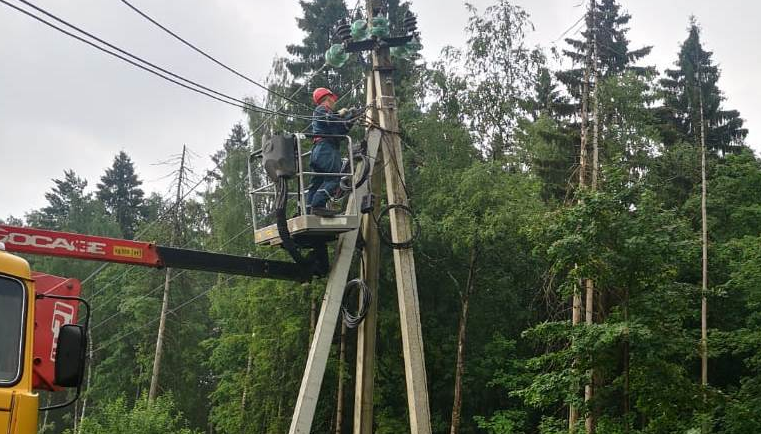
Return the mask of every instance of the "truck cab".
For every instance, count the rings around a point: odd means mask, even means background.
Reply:
[[[32,368],[34,327],[35,287],[28,261],[6,252],[0,247],[0,319],[2,323],[0,335],[0,432],[9,433],[36,433],[38,412],[38,394],[33,391],[33,372]]]
[[[69,406],[79,397],[84,372],[87,325],[89,321],[89,305],[79,297],[80,287],[78,280],[58,277],[31,271],[28,261],[5,251],[4,244],[0,241],[0,434],[25,434],[37,432],[38,412]],[[38,390],[57,391],[76,387],[76,396],[62,403],[39,409]],[[85,325],[77,325],[77,312],[80,301],[87,307]]]

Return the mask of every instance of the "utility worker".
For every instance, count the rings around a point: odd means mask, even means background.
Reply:
[[[313,91],[313,101],[316,105],[313,115],[312,126],[312,132],[316,135],[310,158],[310,166],[313,172],[326,173],[340,173],[342,164],[339,147],[339,139],[334,137],[320,137],[321,134],[328,135],[346,135],[353,125],[352,119],[354,112],[345,108],[337,112],[334,112],[337,96],[327,88],[320,87]],[[334,211],[327,208],[327,199],[335,196],[339,188],[340,176],[313,175],[310,182],[306,198],[307,204],[311,214],[329,217],[340,213],[338,211]]]

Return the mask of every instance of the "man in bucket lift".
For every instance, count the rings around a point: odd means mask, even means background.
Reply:
[[[344,108],[337,112],[333,111],[338,98],[333,92],[326,88],[321,87],[314,90],[313,99],[316,107],[313,113],[312,132],[316,135],[310,158],[310,166],[313,172],[326,173],[340,173],[342,165],[339,146],[339,139],[334,137],[320,137],[319,134],[332,135],[346,135],[353,125],[354,111]],[[339,188],[340,176],[313,175],[310,182],[306,198],[309,213],[321,216],[330,217],[337,215],[341,212],[327,209],[327,199],[335,196]]]

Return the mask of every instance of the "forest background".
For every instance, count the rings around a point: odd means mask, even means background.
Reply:
[[[672,68],[660,72],[647,64],[648,47],[631,47],[626,36],[631,18],[616,0],[596,1],[559,50],[534,47],[525,41],[532,28],[529,12],[504,0],[484,10],[470,9],[466,47],[449,47],[431,64],[397,58],[395,71],[409,201],[423,230],[415,247],[433,432],[549,433],[594,431],[600,433],[761,433],[761,316],[761,162],[746,144],[742,118],[720,91],[720,71],[695,19],[690,20]],[[159,271],[47,258],[29,258],[36,270],[85,279],[84,292],[94,306],[92,326],[93,357],[84,398],[74,408],[42,415],[41,432],[170,432],[279,433],[287,431],[324,282],[305,285],[178,271],[172,277],[157,396],[148,399],[165,274]],[[253,245],[247,187],[248,134],[265,121],[260,113],[248,112],[248,125],[234,125],[213,160],[217,167],[208,173],[192,173],[192,160],[180,172],[177,160],[166,171],[180,183],[181,199],[144,193],[129,154],[120,151],[100,180],[85,180],[69,169],[54,180],[45,207],[5,222],[74,232],[171,242],[173,209],[181,209],[174,245],[255,256],[283,254]],[[289,57],[274,59],[267,85],[280,93],[293,93],[318,69],[306,87],[328,86],[345,95],[344,105],[363,104],[362,67],[356,61],[339,70],[322,67],[335,23],[357,12],[340,0],[302,1],[304,41],[288,47]],[[408,432],[400,333],[390,249],[383,249],[375,397],[376,433]],[[351,330],[345,335],[346,357],[341,363],[338,334],[318,407],[314,432],[349,432],[353,388],[339,395],[337,383],[352,384],[355,335]],[[708,290],[701,288],[701,150],[706,148],[708,267]],[[701,384],[701,298],[708,306],[707,354],[708,385]],[[593,281],[587,321],[572,321],[575,297],[588,289]],[[390,0],[389,15],[397,30],[409,4]],[[277,119],[271,130],[302,130],[305,121]],[[286,102],[273,95],[257,104],[276,109]],[[560,57],[570,60],[571,69],[553,69]],[[309,91],[295,95],[308,106]],[[335,416],[340,402],[344,410],[340,420]]]

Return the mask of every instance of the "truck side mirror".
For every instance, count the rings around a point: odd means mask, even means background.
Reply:
[[[55,385],[63,387],[79,387],[83,380],[86,355],[87,336],[86,338],[84,326],[73,324],[68,324],[61,327],[59,333],[56,350],[55,369]]]

